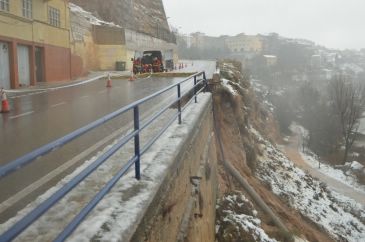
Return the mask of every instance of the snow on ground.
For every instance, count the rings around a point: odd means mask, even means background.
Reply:
[[[119,180],[112,190],[108,193],[70,237],[68,241],[88,241],[92,240],[105,241],[124,241],[127,234],[133,232],[133,226],[139,222],[148,204],[152,199],[163,180],[165,172],[169,167],[176,152],[192,130],[200,114],[211,99],[211,94],[199,94],[197,105],[191,103],[183,113],[183,123],[179,126],[176,121],[141,158],[141,170],[142,178],[139,182],[134,177],[134,167],[131,167],[129,172]],[[134,153],[134,146],[132,141],[126,145],[125,149],[121,149],[67,195],[13,241],[52,241],[73,218],[92,198],[113,176]],[[15,216],[0,226],[0,235],[59,189],[99,157],[103,153],[99,151],[99,154],[86,162],[79,168],[22,210]],[[164,117],[141,133],[141,143],[144,144],[150,136],[152,132],[156,132],[165,122],[168,117]],[[111,145],[104,150],[111,148]]]
[[[272,191],[290,206],[296,209],[304,216],[308,218],[325,230],[336,240],[341,241],[364,241],[365,235],[365,208],[351,199],[330,191],[325,184],[320,182],[304,172],[304,171],[298,168],[268,141],[263,138],[255,129],[251,128],[251,132],[256,138],[258,143],[260,143],[263,150],[263,156],[259,157],[259,161],[257,169],[257,176],[271,187]]]
[[[275,242],[276,240],[269,237],[261,227],[261,222],[257,215],[258,214],[253,205],[241,192],[237,191],[226,195],[217,201],[217,211],[216,232],[218,241],[232,241],[245,240],[249,241],[270,242]]]
[[[233,95],[238,95],[237,91],[229,84],[230,81],[226,79],[222,78],[221,81],[222,79],[222,83],[225,88],[228,89],[229,92]]]
[[[325,175],[335,179],[351,187],[360,192],[365,193],[365,185],[363,185],[359,184],[356,175],[352,172],[356,164],[362,165],[355,161],[353,162],[350,162],[350,164],[344,165],[349,167],[349,169],[345,172],[341,169],[337,169],[328,164],[321,162],[320,167],[319,169],[319,163],[318,159],[316,155],[309,151],[305,151],[304,153],[300,151],[300,154],[305,162],[311,166],[311,167],[315,168],[320,172]],[[360,169],[364,169],[363,165],[362,168]]]
[[[303,152],[300,148],[299,152],[305,162],[323,174],[330,177],[335,179],[351,187],[360,192],[365,193],[365,185],[359,184],[356,175],[352,172],[357,169],[355,169],[356,164],[359,164],[361,166],[360,169],[364,169],[365,168],[355,161],[342,167],[340,170],[340,167],[336,168],[328,164],[321,162],[319,169],[319,159],[314,153],[307,149]],[[296,133],[299,137],[300,140],[308,136],[308,131],[300,125],[296,124],[292,124],[290,128],[292,132]],[[343,170],[347,170],[346,172]]]
[[[273,112],[275,109],[274,105],[268,100],[269,98],[270,92],[269,87],[261,83],[261,81],[255,79],[251,79],[251,84],[253,87],[254,92],[255,90],[256,95],[260,100],[263,105],[271,112]]]

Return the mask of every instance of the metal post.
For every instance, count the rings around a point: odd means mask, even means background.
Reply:
[[[197,99],[196,90],[197,86],[196,88],[197,81],[197,77],[195,74],[194,79],[194,93],[195,103],[197,103]]]
[[[137,180],[140,180],[140,148],[139,129],[139,124],[140,126],[139,119],[139,108],[140,107],[136,106],[134,108],[134,130],[137,131],[138,129],[138,133],[134,135],[135,154],[135,155],[137,158],[136,162],[135,163],[135,176]]]
[[[178,114],[179,112],[178,119],[178,123],[180,124],[182,123],[181,114],[181,90],[180,84],[177,85],[178,102]]]
[[[206,92],[208,87],[208,83],[206,79],[206,75],[204,71],[203,74],[203,79],[204,81],[203,82],[205,87],[204,88],[204,92]]]

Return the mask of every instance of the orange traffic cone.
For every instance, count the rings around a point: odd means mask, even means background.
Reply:
[[[131,75],[129,79],[129,81],[134,81],[136,78],[133,71],[131,71]]]
[[[1,98],[2,102],[1,113],[6,113],[10,111],[9,105],[6,94],[2,88],[1,91]]]
[[[106,87],[111,88],[112,87],[111,76],[109,72],[108,77],[108,78],[107,82]]]

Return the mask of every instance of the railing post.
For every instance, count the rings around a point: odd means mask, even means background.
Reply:
[[[197,77],[195,74],[194,79],[194,95],[195,103],[197,103],[197,99],[196,90],[197,86],[196,88],[197,81]]]
[[[137,180],[140,180],[140,147],[139,130],[140,126],[139,113],[139,109],[138,105],[134,107],[134,130],[137,131],[138,129],[138,133],[135,134],[134,139],[135,151],[135,155],[137,158],[136,162],[135,163],[135,176]]]
[[[204,82],[203,80],[204,84],[205,88],[204,86],[204,92],[207,92],[208,88],[208,81],[206,79],[206,75],[204,71],[203,74],[203,78]]]
[[[181,114],[181,98],[180,100],[181,96],[181,87],[179,83],[177,86],[178,105],[178,123],[180,124],[182,123]]]

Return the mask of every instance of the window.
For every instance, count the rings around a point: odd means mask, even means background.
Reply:
[[[7,11],[9,11],[9,0],[0,0],[0,10]]]
[[[60,27],[60,10],[52,7],[49,7],[48,10],[49,23],[54,26],[59,27]]]
[[[30,18],[32,18],[32,0],[25,0],[21,1],[23,2],[23,7],[22,9],[23,17]]]

